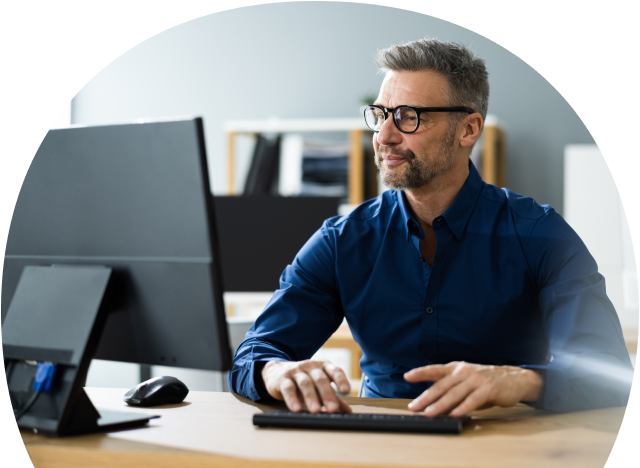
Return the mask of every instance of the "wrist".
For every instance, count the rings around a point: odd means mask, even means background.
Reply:
[[[272,368],[280,363],[282,361],[271,360],[273,361],[264,361],[260,362],[261,366],[260,371],[260,377],[262,381],[262,382],[264,386],[267,379],[268,374]],[[258,365],[258,363],[255,364]]]
[[[287,361],[275,360],[269,361],[259,361],[255,363],[256,367],[254,376],[258,376],[259,382],[262,389],[272,397],[278,398],[270,393],[268,383],[270,378],[273,378],[274,368],[275,368],[285,363]]]
[[[535,402],[541,399],[543,395],[545,386],[545,378],[543,373],[530,369],[523,369],[522,371],[526,380],[526,391],[521,401],[526,402]]]
[[[253,376],[254,386],[257,392],[261,399],[268,398],[271,396],[267,390],[263,372],[265,367],[268,362],[264,361],[255,361],[254,364]]]

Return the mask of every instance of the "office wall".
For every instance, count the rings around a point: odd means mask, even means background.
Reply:
[[[598,264],[598,270],[605,277],[607,294],[615,307],[623,328],[637,329],[639,324],[638,309],[638,284],[637,271],[634,259],[634,252],[624,207],[617,191],[613,178],[610,174],[601,153],[596,145],[569,145],[565,150],[564,163],[565,169],[564,188],[565,218],[581,238]]]
[[[590,134],[573,110],[544,78],[508,51],[479,35],[450,23],[417,13],[392,8],[358,4],[324,2],[310,3],[305,2],[254,6],[211,15],[173,28],[146,41],[111,63],[82,89],[72,102],[72,123],[95,124],[182,115],[200,115],[204,117],[214,193],[226,193],[226,142],[222,129],[225,120],[269,118],[356,117],[362,96],[377,94],[382,78],[377,72],[372,58],[378,48],[427,36],[468,44],[486,61],[490,74],[491,98],[489,111],[505,124],[508,141],[508,184],[513,190],[550,204],[562,214],[563,172],[562,155],[565,144],[593,143]],[[237,163],[246,168],[246,157]]]

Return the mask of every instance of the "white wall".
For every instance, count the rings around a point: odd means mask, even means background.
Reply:
[[[52,115],[50,120],[51,128],[63,128],[68,127],[71,122],[72,124],[72,111],[73,103],[69,101],[69,105],[65,107],[61,107],[55,115]]]
[[[442,20],[409,11],[371,5],[335,2],[293,2],[246,7],[203,17],[168,30],[140,44],[111,63],[83,88],[73,101],[73,123],[94,124],[181,115],[200,115],[204,118],[213,189],[217,193],[226,193],[226,141],[221,127],[226,120],[267,118],[273,116],[284,118],[358,117],[361,100],[365,95],[377,94],[382,78],[376,71],[373,56],[377,49],[426,36],[469,44],[486,62],[490,75],[491,95],[489,111],[506,124],[508,153],[508,186],[517,192],[553,206],[562,214],[563,152],[565,144],[594,142],[591,136],[574,111],[545,79],[509,51],[473,32]],[[240,167],[246,167],[246,161],[239,161]]]
[[[564,218],[580,236],[597,262],[599,270],[606,280],[607,294],[613,303],[620,318],[623,328],[638,328],[639,318],[637,273],[632,242],[623,204],[618,194],[617,188],[601,152],[596,145],[568,145],[565,150],[564,191],[565,203]]]

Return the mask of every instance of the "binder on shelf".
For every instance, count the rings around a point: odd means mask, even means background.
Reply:
[[[244,192],[245,195],[273,195],[277,194],[278,188],[278,183],[281,137],[279,134],[274,138],[269,138],[261,134],[257,134],[256,138],[256,142],[250,167],[246,180]]]

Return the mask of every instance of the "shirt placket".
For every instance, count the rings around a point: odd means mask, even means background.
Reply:
[[[424,298],[422,320],[422,360],[425,365],[430,365],[438,362],[438,322],[441,312],[438,307],[439,303],[439,292],[441,289],[440,281],[444,264],[443,253],[450,241],[452,235],[445,222],[442,217],[438,217],[433,222],[433,228],[436,235],[436,250],[431,269],[425,260],[424,263],[429,270],[429,278]]]

